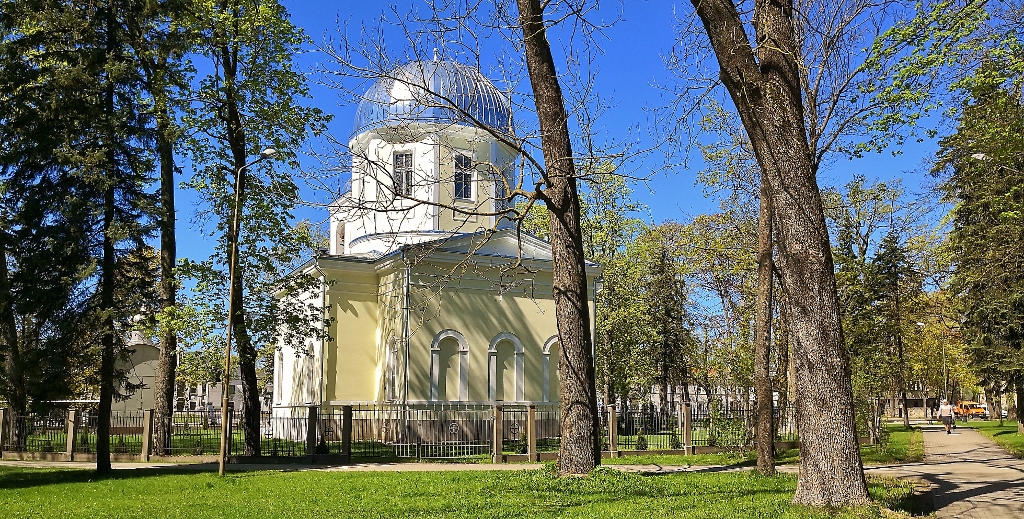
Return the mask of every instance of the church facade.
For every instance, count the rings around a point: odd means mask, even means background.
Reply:
[[[299,349],[282,345],[276,352],[272,401],[276,416],[300,407],[375,403],[420,404],[558,402],[558,339],[552,290],[550,244],[520,231],[506,218],[509,188],[515,185],[515,153],[506,144],[512,135],[512,114],[508,98],[474,68],[435,58],[402,65],[372,86],[360,102],[350,143],[353,164],[351,187],[331,206],[329,251],[299,269],[324,281],[321,293],[303,295],[328,316],[330,341],[309,340]],[[587,270],[591,298],[600,267],[591,263]]]

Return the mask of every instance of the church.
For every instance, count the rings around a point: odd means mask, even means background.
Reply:
[[[475,68],[436,57],[408,63],[379,78],[361,97],[349,143],[352,165],[350,188],[330,206],[330,249],[298,270],[322,280],[321,293],[304,295],[328,317],[330,340],[309,339],[301,349],[282,345],[275,354],[272,405],[276,417],[304,407],[361,404],[521,404],[558,402],[558,338],[553,297],[550,244],[521,231],[506,217],[509,187],[515,185],[517,153],[505,143],[514,142],[512,108],[508,97]],[[587,272],[591,299],[601,267],[588,263]]]

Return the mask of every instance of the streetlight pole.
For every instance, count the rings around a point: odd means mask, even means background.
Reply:
[[[231,230],[233,238],[229,244],[229,296],[225,351],[224,371],[222,377],[221,437],[218,474],[222,477],[225,473],[225,467],[230,430],[228,412],[231,362],[230,360],[233,318],[237,310],[235,306],[235,286],[239,238],[243,180],[243,176],[249,167],[265,159],[271,158],[277,155],[277,150],[273,148],[265,148],[258,158],[238,168],[235,172],[235,185],[233,215],[231,225]]]
[[[943,363],[944,385],[944,398],[949,399],[950,397],[948,393],[948,378],[946,358],[946,350],[945,341],[943,341],[942,346]]]

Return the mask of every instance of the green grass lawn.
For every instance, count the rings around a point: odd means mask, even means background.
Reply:
[[[962,422],[958,422],[958,427],[968,427],[976,429],[984,435],[992,439],[999,445],[1005,449],[1013,456],[1024,459],[1024,435],[1017,433],[1017,422],[1004,420],[1004,425],[1000,426],[998,420],[988,421],[975,421],[973,420],[966,423]]]
[[[885,424],[889,434],[888,444],[872,446],[861,446],[862,461],[867,465],[921,462],[924,458],[923,436],[920,429],[912,427],[908,430],[900,424]]]
[[[556,478],[549,467],[542,470],[506,472],[295,472],[267,471],[229,474],[225,479],[209,473],[171,473],[141,469],[117,472],[111,478],[97,478],[92,471],[27,469],[0,466],[0,509],[5,517],[169,517],[447,517],[584,517],[590,519],[599,517],[782,518],[863,518],[883,516],[878,506],[832,512],[790,505],[796,482],[795,476],[762,477],[746,472],[644,476],[600,468],[588,477]],[[905,501],[912,491],[909,484],[893,481],[872,483],[872,497],[889,505]]]
[[[889,440],[887,445],[873,446],[869,445],[861,446],[861,455],[865,464],[870,465],[918,462],[923,460],[924,454],[922,432],[917,428],[904,429],[902,425],[888,424]],[[651,454],[604,459],[601,463],[611,465],[632,465],[693,466],[714,465],[737,466],[753,466],[756,462],[756,451],[728,452],[713,454],[701,454],[692,456]],[[776,463],[781,464],[794,464],[799,462],[799,449],[788,449],[776,451]]]
[[[741,453],[737,452],[726,452],[713,454],[681,455],[659,454],[654,453],[616,458],[602,458],[602,464],[611,465],[650,465],[673,466],[714,466],[718,465],[731,466],[753,466],[756,462],[756,453],[752,452]]]

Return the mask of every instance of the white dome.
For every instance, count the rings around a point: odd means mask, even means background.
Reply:
[[[441,60],[410,62],[398,68],[379,80],[367,90],[357,108],[352,135],[357,135],[367,131],[419,122],[463,125],[475,127],[481,124],[507,134],[512,134],[511,105],[506,95],[476,69],[456,62]]]

